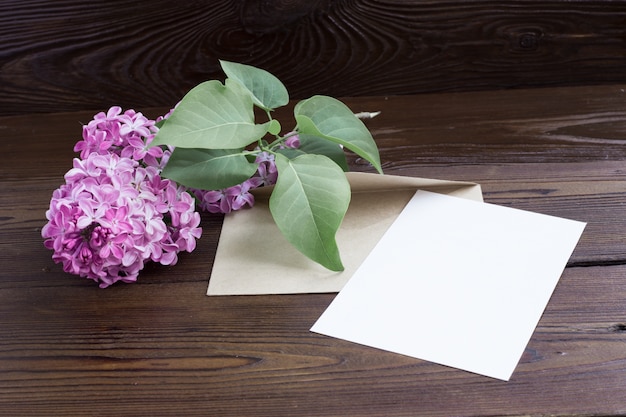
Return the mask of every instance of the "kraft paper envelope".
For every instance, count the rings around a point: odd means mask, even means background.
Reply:
[[[474,183],[351,172],[346,174],[353,190],[350,205],[336,238],[345,269],[341,272],[330,271],[310,260],[294,248],[279,231],[270,214],[268,204],[269,188],[255,190],[256,202],[253,208],[236,211],[225,216],[224,222],[208,287],[207,295],[251,295],[338,292],[361,264],[418,189],[465,198],[482,202],[481,186]]]

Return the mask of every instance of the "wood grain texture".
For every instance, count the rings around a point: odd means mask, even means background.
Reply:
[[[626,0],[555,0],[540,2],[531,0],[483,1],[382,0],[202,1],[171,2],[162,0],[129,2],[118,0],[97,3],[82,1],[7,0],[0,3],[0,114],[5,115],[107,108],[114,104],[141,109],[156,106],[172,106],[193,86],[207,79],[222,78],[217,59],[233,60],[265,68],[281,78],[295,99],[317,94],[343,96],[390,95],[446,91],[461,91],[538,86],[600,84],[626,81]]]
[[[87,122],[94,112],[0,117],[0,153],[6,157],[0,168],[0,399],[0,415],[15,416],[358,416],[618,416],[626,413],[626,216],[625,85],[610,86],[353,98],[346,101],[354,111],[381,110],[382,114],[368,123],[379,146],[385,172],[393,174],[480,182],[487,202],[585,221],[589,223],[510,382],[505,382],[311,333],[309,328],[333,299],[334,294],[233,297],[205,297],[222,221],[221,216],[203,215],[204,234],[195,253],[184,255],[175,267],[148,266],[134,285],[117,284],[103,291],[90,281],[65,274],[42,245],[40,234],[49,197],[71,165],[73,144],[80,138],[80,122]],[[352,169],[371,172],[372,168],[351,156]],[[289,116],[291,105],[275,116],[280,120]],[[166,108],[147,109],[153,118]]]
[[[136,284],[104,292],[80,283],[58,287],[28,286],[2,290],[0,355],[0,410],[11,416],[207,416],[332,416],[569,415],[619,415],[626,403],[623,391],[626,369],[624,349],[626,334],[615,330],[615,317],[624,317],[624,307],[615,302],[626,297],[623,266],[567,270],[514,375],[507,383],[309,333],[308,328],[332,300],[332,295],[205,298],[202,294],[206,282]],[[23,313],[26,306],[31,306],[31,314]]]

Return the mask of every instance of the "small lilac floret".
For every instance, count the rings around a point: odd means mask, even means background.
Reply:
[[[296,149],[300,147],[300,139],[299,135],[292,132],[289,137],[285,140],[284,144],[287,148],[291,148]]]

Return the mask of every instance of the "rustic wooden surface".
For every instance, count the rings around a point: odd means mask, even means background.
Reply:
[[[626,414],[626,128],[626,85],[615,86],[441,94],[395,97],[354,98],[347,101],[353,110],[382,110],[382,115],[368,123],[378,143],[386,173],[480,182],[488,202],[589,222],[586,230],[510,382],[505,382],[311,333],[309,329],[333,298],[333,294],[302,295],[209,297],[205,295],[221,224],[221,216],[203,216],[204,235],[194,253],[185,255],[176,267],[147,267],[136,284],[117,284],[103,291],[90,281],[65,274],[43,246],[40,232],[51,193],[71,164],[73,144],[80,138],[80,123],[90,120],[92,112],[0,117],[0,272],[0,416],[23,416],[503,416],[553,415],[564,416],[614,416]],[[353,169],[369,171],[369,167],[352,158]],[[165,109],[150,109],[145,112],[154,116]]]
[[[304,98],[314,94],[353,96],[398,94],[626,82],[626,0],[504,0],[500,1],[370,0],[267,0],[121,1],[95,2],[82,0],[5,0],[0,3],[0,115],[99,109],[115,103],[125,107],[173,106],[189,88],[202,81],[221,77],[218,58],[261,66],[283,79],[295,98]]]

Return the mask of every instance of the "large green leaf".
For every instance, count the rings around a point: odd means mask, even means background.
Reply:
[[[250,93],[255,104],[260,107],[266,110],[271,110],[286,105],[290,99],[287,90],[280,80],[270,73],[264,70],[255,67],[242,64],[225,61],[220,61],[221,66],[226,75],[231,79],[236,81],[240,84]]]
[[[216,190],[239,184],[251,177],[257,171],[257,164],[249,162],[245,156],[238,150],[218,150],[198,149],[176,148],[163,171],[162,175],[188,187],[206,190]]]
[[[304,134],[299,134],[300,141],[300,145],[299,149],[304,152],[310,154],[316,154],[325,155],[339,165],[342,169],[342,170],[347,172],[349,169],[347,162],[345,153],[339,144],[332,142],[316,136]]]
[[[367,127],[353,113],[344,103],[331,97],[323,96],[314,96],[298,103],[295,107],[294,112],[299,131],[304,134],[308,134],[321,137],[344,146],[348,149],[370,162],[378,172],[382,173],[382,171],[378,149]]]
[[[242,148],[260,139],[270,130],[275,130],[275,123],[269,122],[259,125],[254,123],[254,110],[251,97],[241,89],[229,88],[218,81],[213,80],[202,83],[191,90],[182,100],[152,141],[151,146],[162,145],[170,145],[182,148],[226,149],[237,149]]]
[[[332,142],[323,138],[311,135],[299,134],[300,144],[299,148],[287,148],[277,149],[276,152],[281,154],[290,159],[294,159],[299,156],[306,154],[317,154],[326,156],[336,163],[345,172],[349,171],[346,156],[343,150],[339,144]]]
[[[278,153],[275,158],[278,171],[278,179],[269,201],[270,210],[279,229],[291,244],[304,254],[314,261],[333,271],[341,271],[343,267],[335,238],[336,234],[348,208],[351,196],[349,183],[340,167],[325,156],[306,154],[291,160]]]

